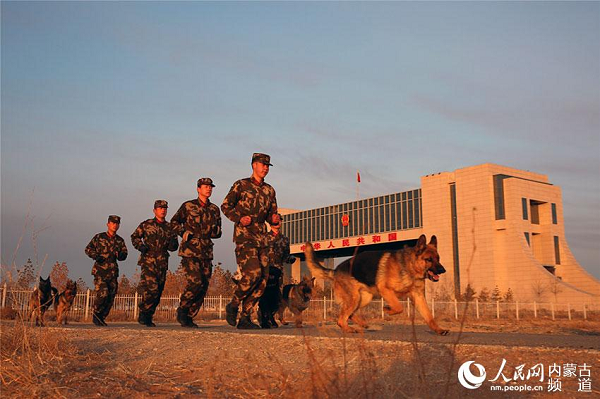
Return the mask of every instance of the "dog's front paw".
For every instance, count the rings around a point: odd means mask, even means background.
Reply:
[[[447,336],[449,334],[449,330],[445,330],[441,329],[437,331],[436,331],[439,335],[443,336]]]

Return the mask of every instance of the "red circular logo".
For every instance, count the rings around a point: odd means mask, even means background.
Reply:
[[[341,219],[342,225],[345,227],[349,225],[349,216],[346,214],[344,214]]]

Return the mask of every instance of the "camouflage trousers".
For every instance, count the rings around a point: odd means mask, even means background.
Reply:
[[[118,280],[117,276],[109,277],[103,277],[96,275],[94,276],[95,294],[95,301],[93,310],[96,315],[103,319],[107,317],[112,307],[118,288]]]
[[[192,318],[196,316],[203,303],[206,294],[208,289],[210,280],[212,273],[212,259],[203,259],[192,257],[184,257],[181,262],[186,278],[186,286],[180,298],[180,308],[188,311],[188,315]]]
[[[259,247],[241,244],[237,244],[235,250],[236,258],[242,277],[238,282],[231,302],[233,306],[239,306],[241,303],[241,316],[249,316],[262,295],[266,287],[268,276],[268,248],[264,247]]]
[[[160,301],[165,284],[168,267],[168,258],[163,259],[165,260],[156,259],[149,265],[143,265],[141,268],[141,274],[138,289],[141,299],[138,305],[140,312],[153,316]]]

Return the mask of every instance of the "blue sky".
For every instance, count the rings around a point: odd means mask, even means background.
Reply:
[[[2,2],[1,240],[2,262],[10,264],[28,212],[34,219],[34,228],[48,227],[38,235],[35,252],[29,227],[15,258],[18,266],[37,252],[40,261],[47,253],[46,275],[54,261],[66,261],[73,276],[90,280],[91,261],[82,252],[92,235],[105,229],[106,216],[113,213],[123,216],[120,234],[127,239],[139,222],[151,216],[153,200],[163,198],[170,202],[170,216],[182,202],[195,197],[195,180],[210,175],[217,185],[212,198],[219,206],[234,180],[250,175],[250,153],[257,151],[271,154],[274,165],[267,179],[277,190],[280,207],[303,209],[355,199],[355,170],[361,170],[361,196],[371,196],[420,187],[420,176],[490,162],[545,174],[562,189],[567,239],[579,262],[596,277],[600,277],[600,73],[600,2],[317,3],[97,2]],[[232,270],[234,265],[231,223],[224,219],[225,236],[216,242],[215,258]],[[136,268],[137,254],[134,250],[120,270],[131,276]],[[173,255],[170,268],[175,271],[179,258]]]

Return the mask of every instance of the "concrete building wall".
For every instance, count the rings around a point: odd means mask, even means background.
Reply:
[[[449,273],[441,278],[454,277],[457,268],[460,281],[460,290],[463,294],[468,284],[478,292],[485,288],[492,291],[496,285],[504,293],[510,288],[517,300],[555,301],[575,303],[597,301],[600,297],[600,283],[578,264],[569,249],[564,233],[564,221],[562,209],[562,196],[560,188],[549,184],[547,176],[492,164],[491,163],[422,177],[423,217],[423,230],[428,237],[434,234],[438,237],[438,248],[442,261]],[[497,220],[494,181],[494,175],[512,176],[503,179],[504,219]],[[452,212],[450,190],[451,184],[456,186],[456,217],[458,244],[458,269],[455,260],[455,251],[453,247]],[[539,210],[539,224],[532,223],[532,205]],[[558,237],[560,258],[557,264],[554,237]],[[527,219],[523,218],[523,197],[527,201]],[[553,223],[552,204],[556,205],[556,223]],[[555,274],[543,267],[554,268]],[[529,243],[525,234],[529,233]]]

